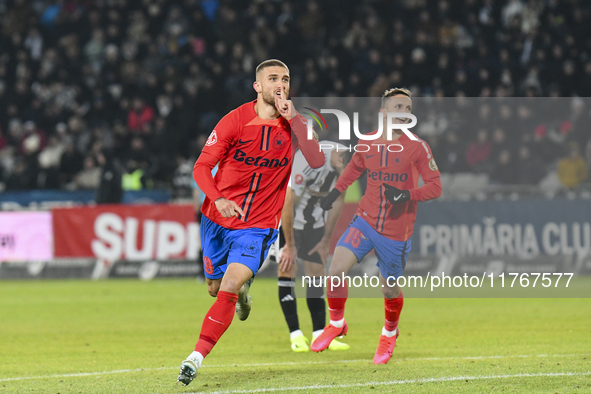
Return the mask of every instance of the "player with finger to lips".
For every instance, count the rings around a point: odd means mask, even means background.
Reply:
[[[276,239],[294,154],[298,147],[312,168],[323,167],[325,158],[316,140],[308,140],[306,120],[295,110],[289,97],[290,75],[288,67],[279,60],[271,59],[261,63],[256,70],[256,80],[253,85],[257,95],[257,99],[240,106],[223,117],[210,135],[194,167],[193,176],[199,187],[207,195],[202,205],[201,238],[205,273],[209,294],[216,299],[204,318],[199,338],[194,351],[182,363],[177,381],[187,385],[195,378],[202,363],[231,323],[236,312],[240,320],[244,320],[250,315],[251,303],[248,293],[249,286],[265,259],[270,247]],[[218,170],[214,178],[210,172],[217,164]]]

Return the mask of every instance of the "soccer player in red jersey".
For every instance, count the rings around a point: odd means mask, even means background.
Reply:
[[[376,252],[385,306],[385,323],[373,361],[376,364],[386,364],[391,357],[398,334],[398,322],[403,303],[403,297],[400,287],[387,282],[389,277],[397,278],[402,275],[411,246],[411,238],[416,217],[417,203],[439,197],[442,191],[439,172],[429,146],[419,139],[415,141],[398,129],[393,131],[391,140],[387,140],[385,128],[382,136],[372,142],[368,152],[356,152],[332,191],[320,202],[323,209],[330,209],[333,203],[363,172],[367,171],[367,189],[359,204],[355,217],[338,242],[328,274],[341,278],[373,248]],[[348,294],[347,282],[333,288],[329,282],[327,292],[330,317],[330,323],[312,344],[311,349],[316,352],[325,350],[334,338],[347,334],[348,327],[344,318],[345,304]],[[382,111],[385,117],[388,112],[411,113],[412,105],[410,90],[401,88],[386,90],[382,98]],[[395,118],[395,123],[409,123],[409,118]],[[419,175],[423,178],[425,185],[418,187]]]
[[[280,60],[270,59],[257,66],[254,87],[258,99],[240,106],[222,118],[210,135],[194,167],[193,176],[206,197],[202,205],[201,239],[204,259],[204,269],[209,292],[216,300],[204,318],[199,339],[194,350],[181,365],[181,369],[177,380],[187,385],[194,379],[202,362],[229,326],[236,311],[240,320],[245,320],[250,312],[250,297],[248,293],[250,282],[264,261],[270,247],[277,237],[280,218],[290,174],[292,159],[298,146],[311,167],[316,168],[324,164],[324,154],[315,139],[308,140],[306,120],[296,112],[289,99],[290,76],[288,67]],[[219,168],[214,180],[210,171],[219,163]]]

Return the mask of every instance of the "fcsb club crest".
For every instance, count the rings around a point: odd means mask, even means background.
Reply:
[[[392,160],[392,166],[395,167],[401,167],[403,164],[404,163],[403,156],[399,154],[395,154]]]
[[[215,144],[216,142],[217,144],[217,135],[216,130],[213,130],[213,131],[210,135],[205,144],[206,146],[210,146]]]
[[[282,133],[277,133],[273,138],[272,144],[275,149],[277,150],[281,150],[284,146],[287,141],[287,137]]]

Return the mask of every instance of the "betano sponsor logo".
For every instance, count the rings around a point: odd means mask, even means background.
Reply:
[[[234,160],[242,162],[246,165],[250,166],[274,168],[287,166],[289,163],[289,158],[277,159],[269,159],[261,157],[256,157],[248,156],[245,152],[238,148],[233,157]]]
[[[400,182],[407,182],[409,174],[405,173],[401,173],[403,174],[385,172],[381,170],[379,171],[368,171],[368,178],[371,178],[373,180],[380,181],[393,182],[391,181]]]

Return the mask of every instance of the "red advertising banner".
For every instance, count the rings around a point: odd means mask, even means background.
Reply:
[[[183,258],[196,259],[200,245],[198,225],[194,221],[194,211],[192,205],[177,205],[159,204],[157,205],[108,205],[92,207],[58,208],[53,210],[53,226],[55,245],[54,253],[56,257],[94,257],[105,261],[154,259],[161,260]]]

